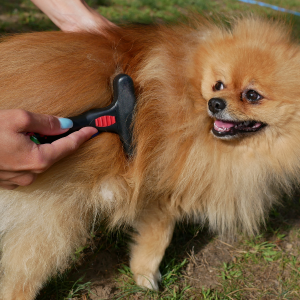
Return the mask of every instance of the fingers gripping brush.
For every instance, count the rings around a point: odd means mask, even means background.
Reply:
[[[73,127],[67,132],[65,134],[53,136],[44,136],[35,133],[31,138],[34,142],[42,144],[52,142],[84,127],[90,126],[96,128],[99,133],[104,132],[112,132],[119,135],[126,153],[130,156],[132,151],[132,132],[131,127],[133,112],[136,100],[134,92],[134,86],[131,77],[125,74],[119,74],[114,78],[113,85],[113,101],[109,106],[102,108],[90,110],[78,116],[69,117],[73,122]]]

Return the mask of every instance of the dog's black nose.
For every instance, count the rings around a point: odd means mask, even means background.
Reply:
[[[212,113],[216,113],[220,112],[226,108],[226,103],[223,99],[217,98],[213,98],[211,99],[210,99],[208,103],[209,109]]]

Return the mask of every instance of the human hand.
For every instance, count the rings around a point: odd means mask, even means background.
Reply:
[[[97,12],[88,6],[84,0],[63,0],[65,1],[57,0],[31,0],[34,4],[42,10],[52,21],[55,24],[63,31],[68,32],[77,32],[88,31],[92,32],[105,33],[105,29],[109,27],[117,27],[116,25],[108,20],[102,16]]]
[[[37,114],[17,109],[15,110],[0,110],[0,117],[1,121],[0,132],[0,187],[7,189],[13,189],[19,186],[25,186],[31,184],[39,173],[46,171],[50,166],[61,159],[77,150],[81,144],[88,140],[93,135],[97,133],[97,129],[90,127],[86,127],[65,137],[55,141],[50,144],[46,144],[38,145],[31,141],[29,136],[24,133],[29,132],[33,132],[46,135],[58,135],[66,132],[72,125],[71,120],[56,117],[48,115]]]

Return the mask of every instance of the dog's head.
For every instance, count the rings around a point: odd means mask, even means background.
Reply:
[[[215,30],[203,45],[196,59],[197,72],[202,72],[195,76],[202,79],[197,83],[201,88],[201,94],[206,101],[208,114],[213,120],[211,131],[215,137],[228,140],[253,136],[262,131],[275,130],[284,130],[299,111],[300,97],[298,92],[300,79],[300,48],[292,43],[285,27],[256,19],[251,18],[237,21],[230,31]]]

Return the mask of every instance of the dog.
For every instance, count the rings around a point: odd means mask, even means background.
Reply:
[[[49,32],[23,34],[3,38],[0,44],[0,109],[19,109],[65,117],[78,115],[90,109],[104,107],[112,101],[112,80],[118,74],[125,73],[133,78],[137,98],[133,121],[133,156],[127,157],[118,136],[112,133],[103,133],[87,142],[75,153],[58,162],[45,172],[31,185],[11,191],[0,190],[1,269],[0,300],[32,300],[49,277],[66,268],[72,253],[85,242],[93,225],[99,219],[106,219],[109,227],[132,226],[134,230],[130,266],[137,284],[157,291],[160,278],[159,265],[171,240],[175,222],[185,219],[207,223],[212,230],[222,234],[234,235],[238,230],[252,234],[257,232],[268,210],[280,197],[281,193],[291,193],[300,178],[300,100],[299,92],[300,70],[300,46],[292,41],[289,29],[281,23],[252,16],[234,19],[228,27],[198,17],[188,24],[172,25],[126,26],[107,30],[106,34]]]

